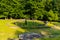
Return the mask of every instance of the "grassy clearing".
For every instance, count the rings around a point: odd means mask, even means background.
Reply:
[[[60,34],[60,30],[56,30],[51,28],[43,28],[46,27],[42,21],[37,21],[37,20],[28,20],[28,24],[26,25],[24,24],[24,20],[14,20],[14,19],[8,20],[7,18],[6,20],[0,20],[0,40],[7,40],[8,38],[17,38],[17,35],[21,33],[25,33],[25,32],[36,32],[36,33],[41,33],[45,35],[51,35],[52,33],[54,35]],[[50,40],[50,39],[53,40],[54,39],[55,40],[56,39],[57,40],[57,39],[60,39],[60,38],[59,38],[60,36],[56,38],[45,38],[40,40],[44,40],[45,39],[45,40]],[[53,26],[54,25],[49,23],[47,26],[47,27]],[[26,27],[25,29],[24,27]],[[38,27],[40,27],[39,29]],[[43,27],[42,29],[41,27]],[[34,27],[32,28],[32,27]],[[35,28],[33,29],[33,28]],[[31,29],[32,28],[32,29]]]

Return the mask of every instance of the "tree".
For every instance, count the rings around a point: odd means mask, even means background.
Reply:
[[[48,18],[50,21],[55,20],[55,21],[58,20],[58,14],[53,12],[51,9],[48,13]]]
[[[52,21],[53,20],[58,20],[60,16],[60,1],[58,0],[0,0],[0,18],[11,18],[18,19],[22,18],[26,18],[30,19],[28,18],[33,19],[46,20]],[[55,18],[57,19],[54,19]]]

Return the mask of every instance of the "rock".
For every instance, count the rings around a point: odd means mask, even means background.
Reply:
[[[28,40],[28,39],[32,40],[34,38],[41,38],[43,36],[41,34],[35,33],[27,33],[19,35],[19,39]]]

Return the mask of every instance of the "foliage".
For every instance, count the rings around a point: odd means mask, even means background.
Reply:
[[[46,17],[45,21],[46,20],[58,20],[60,16],[60,4],[59,6],[60,1],[58,0],[0,0],[0,18],[4,18],[2,19],[7,18],[12,18],[16,19],[25,18],[35,19],[44,20],[44,17]],[[55,18],[57,19],[54,19]]]

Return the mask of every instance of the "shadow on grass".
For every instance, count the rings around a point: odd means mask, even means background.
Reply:
[[[43,24],[35,22],[27,22],[27,24],[26,24],[23,22],[15,22],[14,24],[24,29],[40,29],[44,28],[48,28],[50,27],[46,26]]]
[[[41,33],[41,30],[48,29],[50,27],[43,25],[45,24],[37,23],[39,22],[34,22],[28,21],[26,26],[25,22],[15,22],[14,24],[21,28],[28,31],[24,32],[25,33],[30,33],[28,32],[34,33],[32,32],[37,33]],[[19,31],[16,31],[15,35],[16,34],[17,35],[22,34],[24,34]]]

